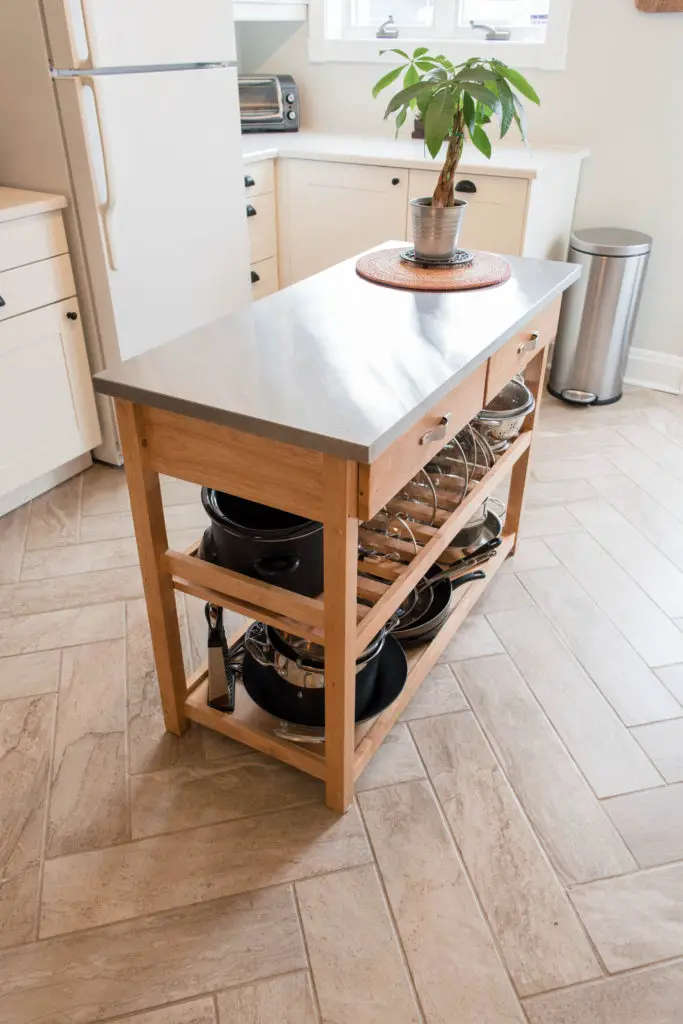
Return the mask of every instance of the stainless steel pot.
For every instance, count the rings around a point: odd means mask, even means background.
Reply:
[[[535,404],[534,396],[524,382],[514,377],[489,404],[472,421],[496,454],[505,450],[521,431],[526,417],[533,411]]]
[[[287,633],[282,632],[262,623],[256,623],[248,631],[245,637],[245,646],[254,659],[263,666],[273,668],[282,679],[295,686],[306,689],[321,689],[325,687],[324,664],[324,648]],[[381,653],[388,629],[385,627],[356,661],[356,677],[369,668],[373,668],[376,674],[376,661]]]
[[[415,256],[421,261],[438,263],[452,258],[456,252],[464,214],[467,204],[465,200],[457,199],[453,207],[433,207],[431,197],[410,199]]]

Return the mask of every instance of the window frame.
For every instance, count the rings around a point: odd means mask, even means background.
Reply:
[[[563,70],[566,66],[567,44],[572,0],[552,0],[547,24],[545,41],[541,43],[512,39],[508,41],[489,41],[475,34],[454,34],[448,37],[436,34],[439,21],[437,4],[434,29],[411,29],[411,35],[400,35],[398,39],[356,38],[326,38],[327,0],[309,0],[309,33],[308,56],[311,63],[341,62],[380,64],[390,68],[392,63],[401,63],[401,58],[388,54],[380,56],[379,49],[390,49],[395,46],[410,52],[418,45],[428,45],[457,63],[471,57],[496,57],[515,67],[551,70]]]

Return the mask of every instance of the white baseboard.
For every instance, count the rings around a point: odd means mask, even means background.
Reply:
[[[633,348],[630,350],[625,379],[626,383],[649,388],[675,394],[683,393],[683,357],[672,355],[651,350]]]
[[[4,515],[37,496],[49,490],[92,465],[91,453],[89,451],[56,468],[13,491],[0,497],[0,516]]]

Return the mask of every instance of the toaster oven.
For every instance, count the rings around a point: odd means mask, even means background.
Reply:
[[[293,78],[289,75],[271,74],[261,75],[239,75],[238,80],[241,126],[242,132],[298,131],[299,126],[299,103],[298,90]]]

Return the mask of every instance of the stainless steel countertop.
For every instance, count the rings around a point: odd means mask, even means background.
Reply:
[[[579,277],[577,265],[508,256],[514,276],[501,286],[454,293],[413,292],[385,287],[365,281],[355,273],[356,257],[259,301],[239,313],[218,320],[95,376],[96,391],[243,430],[257,435],[369,463],[516,332],[539,312]],[[401,245],[394,240],[377,248]]]

